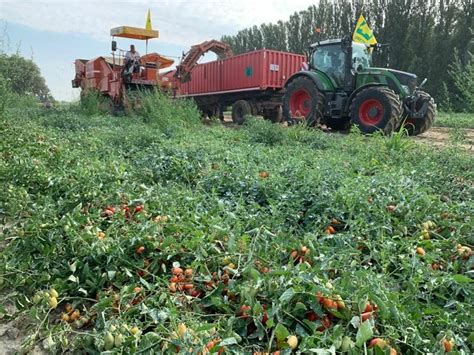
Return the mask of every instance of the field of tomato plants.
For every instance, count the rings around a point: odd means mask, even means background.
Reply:
[[[0,285],[2,322],[21,317],[25,322],[24,350],[39,345],[45,352],[108,353],[162,353],[289,354],[293,352],[324,354],[414,354],[437,353],[468,354],[474,351],[473,273],[474,215],[473,193],[474,157],[454,144],[439,150],[415,143],[398,134],[391,137],[329,134],[300,127],[287,128],[254,119],[236,130],[219,124],[202,124],[195,106],[187,102],[173,102],[157,94],[144,97],[141,108],[134,117],[116,117],[97,113],[93,108],[70,106],[44,110],[25,104],[8,109],[1,120],[0,201]],[[15,314],[10,314],[4,304],[15,302]]]

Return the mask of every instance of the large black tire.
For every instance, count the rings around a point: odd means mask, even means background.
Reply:
[[[245,119],[246,116],[251,115],[252,115],[252,108],[249,102],[245,100],[237,100],[232,106],[232,119],[234,123],[239,124],[239,125],[244,123]]]
[[[300,122],[306,122],[309,126],[313,126],[319,123],[323,117],[325,97],[323,93],[319,91],[314,82],[309,77],[299,77],[290,82],[286,89],[283,99],[283,117],[288,123],[290,125]]]
[[[269,110],[265,110],[264,113],[264,118],[274,123],[278,123],[282,122],[283,119],[282,110],[281,106],[277,106],[279,107]]]
[[[424,92],[419,92],[420,97],[416,104],[416,110],[420,110],[425,102],[428,102],[428,105],[426,113],[423,117],[419,118],[415,118],[407,117],[404,122],[403,125],[406,130],[410,136],[418,135],[423,133],[430,129],[434,122],[437,113],[436,106],[432,97],[428,93]]]
[[[251,109],[251,115],[253,116],[257,116],[259,113],[258,107],[257,103],[252,101],[248,101],[250,105]]]
[[[364,133],[369,134],[380,131],[386,135],[393,133],[399,125],[401,114],[401,104],[397,94],[388,87],[370,87],[360,91],[355,97],[350,106],[351,121]]]

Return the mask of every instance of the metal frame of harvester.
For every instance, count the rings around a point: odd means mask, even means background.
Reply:
[[[159,70],[170,67],[174,61],[157,53],[148,53],[140,57],[139,64],[140,68],[139,72],[134,72],[130,74],[125,72],[124,59],[124,51],[117,49],[116,37],[137,40],[146,40],[146,51],[148,52],[148,40],[159,37],[159,31],[127,26],[122,26],[110,29],[112,38],[112,57],[97,57],[90,60],[78,59],[75,60],[75,69],[76,73],[75,77],[72,81],[73,88],[82,88],[81,94],[91,90],[99,91],[104,97],[109,98],[111,103],[116,107],[124,106],[128,105],[127,90],[142,87],[154,87],[159,85]]]

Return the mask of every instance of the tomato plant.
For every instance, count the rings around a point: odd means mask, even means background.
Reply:
[[[201,126],[196,108],[187,101],[172,102],[160,96],[134,117],[87,116],[73,106],[40,113],[21,111],[7,112],[1,124],[0,196],[1,240],[0,286],[7,299],[18,303],[18,315],[30,317],[34,336],[24,345],[30,350],[44,338],[52,352],[145,351],[212,353],[279,353],[321,351],[389,353],[442,353],[446,350],[472,352],[473,246],[472,199],[473,157],[454,146],[439,150],[413,144],[394,150],[389,137],[327,134],[302,127],[287,128],[252,119],[240,129]]]

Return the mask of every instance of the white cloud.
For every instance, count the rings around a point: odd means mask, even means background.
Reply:
[[[36,29],[64,33],[71,33],[89,35],[101,40],[109,40],[108,34],[111,27],[122,25],[143,26],[145,22],[146,12],[149,7],[152,12],[152,20],[155,28],[160,29],[161,41],[186,47],[204,40],[218,38],[222,35],[234,33],[243,28],[267,22],[274,22],[280,19],[286,20],[293,12],[303,10],[316,1],[312,0],[297,0],[293,1],[281,0],[178,0],[146,1],[133,0],[127,1],[116,1],[106,0],[98,1],[82,0],[64,1],[52,0],[48,1],[42,0],[0,0],[0,17],[10,22],[14,22],[29,26]]]

